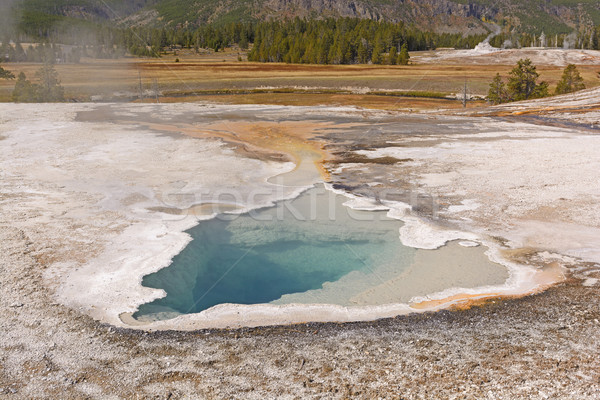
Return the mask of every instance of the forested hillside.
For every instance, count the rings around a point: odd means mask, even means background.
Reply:
[[[425,30],[455,33],[483,33],[482,20],[490,20],[499,22],[508,28],[523,32],[540,34],[543,30],[548,34],[566,33],[587,26],[600,25],[600,3],[596,0],[549,0],[545,1],[533,0],[205,0],[199,1],[171,0],[160,0],[152,9],[156,11],[156,20],[168,25],[187,24],[195,24],[205,22],[227,22],[245,20],[263,20],[299,17],[308,18],[347,17],[363,18],[395,22],[402,21],[408,24],[415,24]]]
[[[600,2],[595,0],[368,0],[137,0],[2,0],[0,7],[4,26],[15,25],[30,33],[41,33],[52,29],[55,24],[67,19],[72,23],[76,20],[91,22],[109,21],[123,25],[176,27],[181,26],[195,28],[203,24],[224,24],[232,22],[241,22],[291,19],[297,17],[312,19],[347,17],[413,24],[424,30],[442,33],[483,33],[487,30],[484,21],[493,21],[503,26],[507,32],[515,30],[522,33],[539,34],[543,31],[547,34],[569,33],[574,30],[581,31],[600,24]],[[12,24],[6,23],[12,18]]]
[[[220,50],[231,45],[248,51],[249,61],[332,64],[373,63],[392,64],[407,62],[407,51],[434,49],[439,47],[472,48],[494,30],[499,30],[491,43],[497,47],[545,46],[600,49],[600,2],[587,0],[548,0],[544,2],[525,0],[516,4],[515,0],[226,0],[52,0],[3,0],[0,4],[0,52],[7,61],[38,61],[50,57],[59,62],[77,62],[81,57],[110,58],[131,54],[138,56],[158,57],[165,51],[179,48]],[[45,45],[22,47],[22,42],[41,42]],[[64,46],[52,46],[57,42]]]

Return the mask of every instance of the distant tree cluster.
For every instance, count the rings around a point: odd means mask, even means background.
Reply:
[[[549,95],[547,82],[537,82],[539,75],[536,68],[532,63],[530,59],[520,59],[509,75],[508,83],[504,83],[500,74],[497,74],[490,86],[488,94],[488,100],[494,104],[498,104],[507,102],[525,100],[546,97]]]
[[[55,63],[78,63],[83,54],[82,48],[74,46],[61,46],[48,43],[31,44],[26,48],[19,42],[12,44],[8,39],[4,39],[0,47],[0,54],[4,55],[4,59],[9,62],[44,62],[44,60],[51,60]]]
[[[247,50],[254,39],[254,24],[250,22],[246,23],[237,22],[218,26],[209,24],[203,25],[196,29],[192,29],[180,27],[171,29],[161,28],[133,28],[121,32],[117,38],[117,44],[127,48],[132,55],[156,56],[165,50],[176,48],[201,49],[211,49],[217,52],[228,46],[237,45],[243,50]]]
[[[258,24],[255,31],[254,45],[248,56],[249,61],[325,64],[352,64],[356,63],[391,64],[408,64],[408,51],[433,49],[441,47],[472,48],[483,39],[485,35],[478,35],[465,37],[460,34],[437,34],[430,32],[424,32],[400,23],[381,22],[365,19],[344,18],[321,20],[305,20],[297,18],[289,21],[271,21]]]
[[[421,31],[413,27],[407,27],[402,23],[389,23],[363,19],[348,18],[319,20],[309,20],[297,18],[291,20],[256,23],[250,22],[239,22],[221,25],[204,25],[194,30],[180,27],[175,29],[155,28],[135,28],[124,31],[115,36],[118,45],[128,49],[131,55],[157,57],[164,51],[180,48],[211,49],[216,52],[230,46],[236,45],[243,50],[251,49],[248,56],[249,61],[328,64],[373,63],[379,64],[406,65],[409,61],[409,51],[432,49],[442,47],[472,48],[483,39],[485,35],[464,36],[460,34],[438,34]]]
[[[600,25],[577,32],[570,31],[558,33],[541,32],[535,33],[513,31],[509,33],[504,32],[494,37],[489,41],[491,45],[498,48],[507,47],[512,48],[535,47],[562,48],[600,50]]]
[[[399,23],[383,22],[366,19],[346,18],[319,20],[298,19],[263,22],[234,22],[226,24],[205,24],[195,28],[180,26],[172,28],[141,27],[125,28],[104,26],[91,23],[83,24],[79,22],[73,26],[64,21],[37,19],[43,17],[32,14],[27,17],[30,24],[21,24],[21,30],[8,38],[3,38],[0,53],[4,53],[11,62],[39,62],[51,48],[55,62],[77,62],[81,57],[110,58],[122,56],[126,51],[135,56],[158,57],[165,52],[185,48],[198,50],[207,48],[217,52],[227,47],[237,46],[242,50],[252,49],[248,57],[251,61],[333,64],[367,63],[384,64],[408,64],[408,51],[434,49],[438,47],[471,48],[484,39],[486,35],[440,34],[422,31],[415,27]],[[43,48],[29,47],[25,50],[20,43],[31,40],[46,43]],[[61,43],[60,47],[49,43]]]
[[[60,102],[65,100],[64,95],[64,89],[60,84],[56,70],[51,62],[45,62],[36,75],[37,83],[33,83],[28,80],[25,74],[21,72],[18,77],[12,95],[13,102],[33,102],[37,103],[44,102]]]
[[[0,36],[9,35],[15,44],[14,53],[9,55],[11,61],[39,61],[38,57],[27,49],[23,49],[19,43],[37,42],[54,43],[77,47],[77,51],[57,55],[56,62],[74,62],[78,57],[117,58],[128,52],[134,56],[158,57],[166,50],[177,48],[210,49],[218,51],[228,46],[237,45],[243,50],[259,45],[252,58],[261,61],[287,60],[291,62],[314,62],[327,59],[327,63],[353,63],[374,62],[386,64],[399,63],[398,57],[404,43],[410,51],[432,49],[437,47],[472,48],[487,35],[439,34],[422,31],[418,27],[397,23],[375,21],[367,19],[345,18],[318,20],[295,19],[263,22],[252,21],[250,16],[238,9],[228,13],[228,18],[215,23],[199,23],[207,17],[193,2],[144,0],[109,0],[100,2],[87,0],[1,0],[0,8],[7,15],[0,15]],[[537,8],[528,8],[515,20],[503,16],[496,22],[503,26],[503,32],[491,39],[491,46],[528,47],[532,46],[563,47],[600,50],[600,26],[594,27],[582,23],[576,32],[569,26],[544,13],[536,13]],[[124,15],[155,5],[163,17],[165,26],[126,27],[112,23],[109,16]],[[91,12],[83,18],[72,11],[78,3]],[[530,7],[534,2],[526,2],[521,6]],[[9,10],[19,11],[13,16]],[[107,16],[107,6],[111,11]],[[325,56],[325,48],[330,49]]]
[[[600,50],[600,25],[583,32],[579,32],[576,39],[572,45],[571,48],[587,49]]]
[[[30,44],[25,47],[19,42],[13,43],[8,38],[4,38],[0,46],[0,53],[5,61],[14,62],[42,63],[48,60],[54,63],[79,63],[82,57],[87,57],[99,59],[110,59],[124,56],[126,52],[115,46],[108,48],[98,45],[61,45],[43,42],[36,44]]]
[[[537,81],[539,77],[535,67],[529,59],[521,59],[510,73],[508,82],[504,82],[500,74],[497,74],[490,85],[487,98],[491,103],[495,104],[546,97],[549,95],[549,90],[548,83],[543,81],[539,83]],[[585,88],[582,77],[574,64],[569,64],[565,69],[561,79],[558,84],[554,94],[564,94],[574,92]]]

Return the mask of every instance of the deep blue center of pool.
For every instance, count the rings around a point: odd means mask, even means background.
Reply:
[[[252,214],[202,221],[188,232],[194,239],[173,261],[170,266],[145,277],[142,282],[145,287],[165,289],[166,297],[141,306],[135,317],[164,313],[197,313],[222,303],[255,304],[281,301],[282,296],[319,290],[329,283],[347,279],[350,286],[347,292],[342,285],[328,302],[345,304],[352,289],[357,290],[363,285],[376,284],[390,273],[397,274],[411,261],[414,251],[401,245],[398,236],[400,222],[386,217],[385,212],[353,211],[341,204],[348,199],[319,188],[312,189],[293,201],[279,203],[274,207],[264,209]],[[286,206],[293,208],[297,213],[287,212]],[[309,294],[304,301],[311,301]]]

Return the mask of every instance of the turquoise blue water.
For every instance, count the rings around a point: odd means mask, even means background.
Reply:
[[[143,278],[143,286],[163,289],[168,293],[166,297],[141,306],[135,317],[147,317],[159,319],[182,313],[197,313],[216,305],[225,303],[246,304],[274,303],[285,304],[288,296],[293,303],[323,303],[347,305],[352,303],[352,297],[401,274],[412,262],[416,250],[401,245],[399,238],[400,222],[386,217],[386,213],[377,211],[356,211],[342,205],[348,199],[317,186],[293,200],[279,203],[275,206],[237,216],[225,215],[199,224],[188,232],[194,240],[175,258],[170,266]]]

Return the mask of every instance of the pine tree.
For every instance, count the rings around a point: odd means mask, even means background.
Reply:
[[[398,56],[397,49],[395,46],[392,46],[390,50],[388,58],[388,62],[390,65],[394,65],[396,64],[398,60]]]
[[[239,42],[239,46],[241,50],[247,50],[249,46],[248,40],[246,34],[245,36],[245,32],[241,37]]]
[[[36,74],[36,76],[40,81],[39,85],[37,85],[38,96],[39,102],[57,102],[64,101],[64,89],[60,84],[57,71],[56,71],[52,62],[46,61]]]
[[[321,64],[329,64],[329,52],[332,45],[332,41],[331,36],[325,35],[320,42],[316,50],[316,63]]]
[[[409,52],[408,51],[408,47],[407,43],[404,43],[401,48],[401,50],[399,54],[398,55],[398,64],[401,65],[408,65],[410,58]]]
[[[36,102],[37,100],[34,87],[30,81],[26,77],[25,73],[21,72],[18,77],[16,82],[15,87],[12,93],[12,102]]]
[[[509,81],[507,85],[511,100],[517,101],[544,97],[548,95],[548,85],[545,81],[537,85],[537,80],[539,76],[534,65],[532,63],[530,59],[521,59],[510,73]]]
[[[506,86],[498,72],[490,85],[488,93],[487,100],[494,104],[500,104],[508,101],[508,96]]]
[[[363,64],[367,64],[370,58],[370,57],[367,40],[364,37],[359,40],[359,43],[357,47],[357,53],[358,63]]]
[[[555,93],[556,95],[570,93],[581,90],[585,88],[582,77],[574,64],[569,64],[564,71],[561,79],[558,83]]]
[[[382,41],[377,40],[373,49],[371,60],[373,64],[381,64],[383,61],[383,46],[381,42]]]
[[[549,95],[549,86],[548,82],[542,81],[535,87],[533,94],[530,98],[536,99],[537,98],[541,98],[548,97]]]

